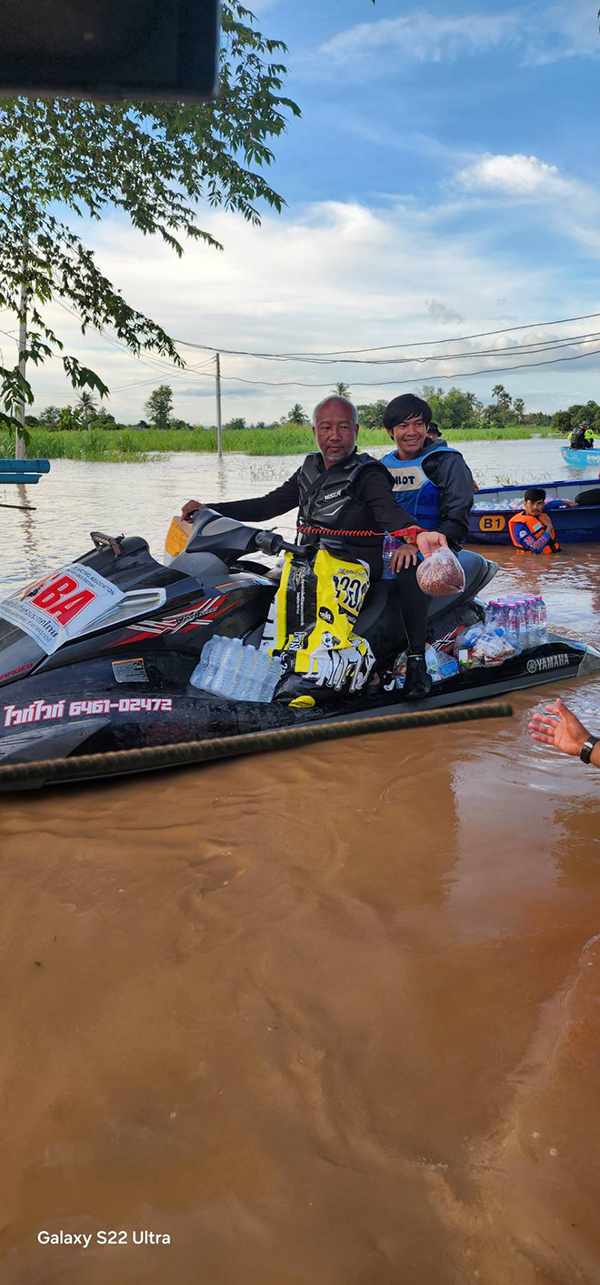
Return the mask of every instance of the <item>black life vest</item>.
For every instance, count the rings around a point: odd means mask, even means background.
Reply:
[[[323,467],[321,454],[317,452],[307,456],[298,474],[298,485],[300,497],[298,527],[326,528],[335,531],[344,528],[344,515],[356,500],[356,480],[365,469],[371,467],[382,468],[380,462],[365,453],[355,454],[327,469]],[[303,543],[310,540],[310,535],[299,531],[299,541]]]

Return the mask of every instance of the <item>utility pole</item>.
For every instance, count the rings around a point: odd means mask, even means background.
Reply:
[[[22,281],[21,288],[19,318],[19,327],[18,350],[19,354],[18,365],[20,375],[25,379],[26,369],[27,323],[27,290],[25,281]],[[15,458],[20,459],[25,458],[25,441],[17,429],[15,435]],[[25,422],[25,402],[22,398],[17,408],[17,418],[24,429]]]
[[[217,353],[215,359],[216,395],[217,423],[217,436],[218,458],[222,459],[222,426],[221,403],[220,353]]]

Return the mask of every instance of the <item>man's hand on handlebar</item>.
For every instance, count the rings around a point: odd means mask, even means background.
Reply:
[[[448,542],[446,537],[440,532],[432,530],[419,532],[416,537],[416,543],[419,551],[425,559],[429,557],[438,550],[448,547]]]
[[[190,520],[190,515],[194,514],[198,511],[203,510],[206,506],[200,502],[195,500],[190,500],[183,505],[181,515],[182,519]]]

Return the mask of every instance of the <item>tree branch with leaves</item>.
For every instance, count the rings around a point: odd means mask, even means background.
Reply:
[[[26,360],[38,364],[57,356],[74,388],[106,396],[110,390],[100,376],[72,355],[43,312],[57,298],[76,311],[82,330],[111,328],[135,356],[148,349],[184,366],[172,338],[159,323],[134,308],[103,272],[94,254],[74,229],[75,218],[99,221],[109,212],[119,211],[143,235],[158,235],[181,258],[186,240],[202,241],[218,250],[224,248],[196,222],[200,203],[238,212],[250,223],[260,224],[260,202],[280,212],[285,201],[267,182],[262,172],[274,159],[270,143],[284,132],[290,118],[301,115],[298,106],[282,93],[286,45],[259,32],[252,13],[236,0],[223,0],[220,89],[218,100],[204,104],[103,104],[65,99],[46,101],[21,98],[0,100],[0,307],[20,317],[21,291],[25,288],[28,311]],[[0,366],[0,424],[15,426],[17,407],[34,402],[32,388],[17,367]]]

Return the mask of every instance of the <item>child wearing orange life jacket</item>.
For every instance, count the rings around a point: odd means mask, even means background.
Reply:
[[[544,511],[546,492],[543,488],[533,487],[527,489],[524,494],[523,508],[510,519],[508,524],[510,536],[513,544],[519,551],[550,555],[561,550],[550,518]]]

